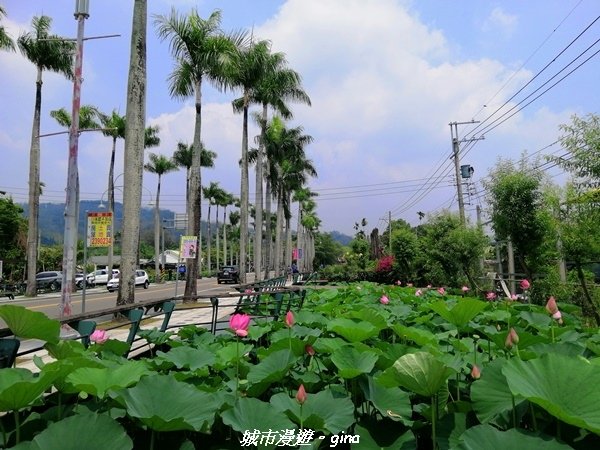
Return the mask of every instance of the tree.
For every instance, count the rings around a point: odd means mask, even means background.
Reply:
[[[258,138],[259,147],[254,158],[256,171],[255,176],[256,183],[255,204],[255,227],[258,231],[257,236],[261,237],[263,228],[263,182],[265,177],[263,171],[263,161],[265,156],[263,140],[268,122],[268,109],[270,105],[284,120],[293,118],[291,111],[286,103],[288,101],[298,101],[310,105],[310,99],[306,93],[301,87],[301,79],[298,73],[288,68],[284,53],[269,53],[266,58],[262,74],[257,77],[256,83],[248,93],[250,103],[256,103],[262,105],[262,115],[258,120],[261,132]],[[260,270],[263,244],[260,238],[254,241],[254,255],[255,279],[260,281],[261,275]],[[270,244],[267,241],[265,247],[266,257],[265,277],[268,278],[270,254]],[[243,97],[233,101],[234,109],[242,112],[245,98]],[[266,224],[270,224],[270,211],[267,211]],[[267,238],[271,235],[269,227],[265,233]]]
[[[42,99],[42,75],[45,70],[56,72],[69,78],[73,76],[72,56],[75,49],[75,42],[64,40],[58,36],[50,34],[51,18],[47,16],[33,17],[32,24],[33,30],[20,36],[17,41],[18,46],[22,54],[36,66],[37,70],[34,112],[30,152],[29,189],[29,201],[27,252],[27,296],[35,296],[37,291],[36,286],[37,258],[38,248],[40,179],[40,123]]]
[[[223,191],[223,194],[221,198],[221,206],[223,206],[223,263],[227,265],[227,222],[226,224],[227,216],[227,207],[235,204],[236,200],[233,194]]]
[[[560,143],[568,152],[569,157],[549,158],[572,174],[573,178],[567,188],[566,198],[558,208],[560,212],[558,224],[559,235],[562,243],[562,253],[566,260],[573,263],[584,297],[584,310],[593,316],[597,325],[600,325],[600,314],[591,296],[583,270],[584,263],[595,260],[600,256],[600,211],[598,207],[600,200],[600,126],[600,116],[591,114],[583,118],[572,116],[572,123],[560,127],[563,133],[559,139]]]
[[[316,205],[312,197],[318,195],[306,187],[301,187],[295,190],[293,194],[292,200],[298,203],[297,228],[296,236],[297,248],[306,251],[307,246],[306,245],[305,234],[303,228],[304,211],[313,212],[316,206]],[[302,271],[307,270],[303,261],[299,265]]]
[[[343,248],[341,244],[333,239],[330,233],[317,232],[315,235],[315,251],[314,264],[318,267],[336,264],[341,256],[343,255]]]
[[[117,298],[117,305],[134,303],[135,297],[135,272],[138,260],[140,221],[139,211],[141,206],[145,135],[146,93],[146,48],[147,0],[135,0],[133,14],[127,94],[124,163],[125,178],[124,183],[123,221],[120,283]]]
[[[22,262],[25,255],[27,240],[27,223],[22,216],[23,210],[20,206],[14,203],[12,198],[2,196],[0,199],[0,260],[4,261],[3,268],[4,272],[10,274],[8,278],[13,278],[12,274],[16,273],[22,266]],[[2,273],[0,273],[0,279],[4,279],[7,277]]]
[[[223,71],[235,51],[235,40],[223,35],[220,30],[221,15],[220,11],[215,11],[206,19],[201,19],[195,9],[187,16],[179,16],[173,8],[169,16],[157,16],[155,22],[159,38],[169,40],[171,52],[176,62],[175,68],[168,78],[171,97],[184,98],[195,95],[195,120],[193,145],[193,155],[189,185],[190,197],[187,205],[188,227],[188,235],[200,236],[201,211],[200,207],[202,194],[201,177],[201,128],[202,82],[206,79],[218,88],[227,87],[227,79]],[[199,251],[195,258],[188,260],[188,275],[186,282],[184,301],[194,301],[197,293],[197,277],[199,269]]]
[[[11,38],[6,32],[4,27],[0,25],[0,50],[15,51],[15,44]],[[4,17],[6,17],[6,12],[3,7],[0,6],[0,21]]]
[[[160,201],[161,179],[164,174],[171,172],[177,169],[177,165],[172,158],[169,158],[161,154],[150,153],[149,156],[150,162],[144,165],[145,170],[158,176],[157,187],[155,202],[154,225],[154,244],[155,276],[155,280],[159,280],[160,268],[160,263],[159,259],[160,251],[160,229],[161,225],[160,216],[160,211],[159,207]]]
[[[519,168],[511,161],[501,159],[490,173],[489,180],[485,185],[491,210],[492,225],[498,240],[511,240],[514,246],[518,260],[528,279],[532,279],[534,274],[544,265],[544,253],[548,250],[546,238],[550,230],[551,218],[549,212],[544,203],[543,188],[543,172],[535,166],[536,162],[528,164],[524,158]]]

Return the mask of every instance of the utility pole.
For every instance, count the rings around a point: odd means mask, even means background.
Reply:
[[[75,263],[75,251],[77,240],[78,210],[79,193],[78,162],[79,115],[81,99],[82,66],[83,62],[83,47],[84,25],[85,19],[89,17],[89,0],[76,0],[75,17],[78,22],[77,33],[77,40],[73,89],[71,124],[69,135],[69,147],[68,170],[66,193],[63,264],[63,273],[61,295],[60,318],[71,315],[72,311],[71,300],[73,286]]]
[[[389,211],[388,214],[388,225],[389,245],[389,254],[392,255],[392,222],[391,211]]]
[[[455,172],[457,191],[458,202],[460,219],[463,226],[466,224],[464,201],[462,187],[462,181],[460,167],[460,156],[459,158],[460,148],[458,134],[458,125],[473,124],[479,123],[479,121],[472,120],[467,122],[452,122],[449,124],[451,131],[454,164],[455,166]],[[483,137],[470,139],[468,141],[483,139]]]

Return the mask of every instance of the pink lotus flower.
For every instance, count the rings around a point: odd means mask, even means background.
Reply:
[[[438,290],[438,294],[439,293],[442,295],[446,294],[445,293],[445,289],[442,287],[441,286]]]
[[[101,344],[105,343],[108,339],[108,335],[105,330],[95,330],[90,336],[90,340],[95,343],[97,344]]]
[[[386,295],[382,295],[380,299],[380,303],[383,304],[387,304],[389,303],[389,299]]]
[[[310,356],[314,356],[316,353],[314,349],[311,345],[306,345],[305,348],[305,352]]]
[[[520,283],[520,287],[524,290],[526,290],[530,288],[530,283],[527,279],[523,279]]]
[[[551,315],[557,312],[558,310],[558,308],[554,296],[551,296],[548,300],[545,307],[546,309]]]
[[[285,323],[290,329],[294,324],[295,320],[292,311],[288,311],[286,314],[285,319]]]
[[[298,389],[296,396],[296,399],[301,406],[307,399],[307,394],[303,385],[304,384],[301,384]]]
[[[516,294],[512,294],[510,298],[510,300],[514,301],[518,300],[518,296]]]
[[[233,314],[230,319],[229,324],[230,329],[234,331],[237,336],[244,337],[248,335],[248,329],[250,322],[250,316],[243,314]]]
[[[251,294],[255,292],[251,289],[245,289],[244,293],[247,294]]]
[[[511,328],[506,338],[505,342],[505,346],[510,349],[514,346],[512,345],[517,345],[519,341],[519,337],[514,328]]]
[[[486,299],[489,301],[494,301],[497,297],[496,293],[492,292],[488,292],[486,295]]]
[[[553,319],[557,320],[558,324],[563,324],[562,315],[557,305],[555,299],[552,295],[548,300],[547,304],[546,305],[546,309],[551,315]]]
[[[474,379],[479,379],[481,376],[481,372],[480,368],[476,365],[475,364],[472,368],[471,373],[471,377]]]
[[[414,295],[418,297],[422,295],[422,293],[421,289],[419,289],[414,293],[416,294]]]
[[[403,283],[399,280],[397,280],[396,283],[397,286],[401,286],[402,284]]]
[[[469,291],[471,289],[467,286],[465,285],[463,286],[462,287],[462,292],[465,293]]]
[[[433,288],[432,287],[431,283],[430,285],[429,283],[426,287],[429,289]]]
[[[407,282],[407,287],[412,288],[413,287],[413,283],[409,282],[408,284]]]

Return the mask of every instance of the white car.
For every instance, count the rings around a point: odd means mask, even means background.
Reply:
[[[143,270],[135,270],[135,286],[141,286],[145,289],[147,289],[149,285],[149,279],[147,273]],[[107,291],[112,292],[117,289],[118,289],[119,285],[120,278],[120,274],[117,274],[114,278],[108,281],[107,286]]]
[[[88,285],[93,286],[97,285],[106,284],[110,281],[108,275],[108,269],[100,269],[90,273],[87,277],[87,281]],[[119,269],[112,269],[112,277],[110,278],[118,277],[119,273],[120,273]]]

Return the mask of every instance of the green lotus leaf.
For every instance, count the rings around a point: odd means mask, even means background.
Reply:
[[[459,437],[459,444],[457,448],[461,450],[496,450],[501,448],[525,450],[564,450],[572,447],[553,440],[549,440],[542,439],[538,436],[531,435],[517,429],[510,429],[503,432],[489,425],[483,424],[468,429]]]
[[[400,421],[407,425],[411,424],[412,409],[410,399],[410,395],[406,392],[396,387],[392,388],[383,387],[382,385],[375,381],[373,377],[368,376],[365,382],[362,379],[360,384],[366,400],[371,401],[375,407],[383,416],[395,421]]]
[[[379,332],[378,328],[368,322],[357,322],[353,320],[344,318],[338,318],[329,322],[327,326],[328,331],[332,331],[341,336],[350,342],[361,342],[370,338],[377,336]]]
[[[543,313],[532,311],[522,311],[519,313],[519,317],[526,322],[539,330],[548,328],[552,320],[553,320],[548,313]]]
[[[296,323],[300,324],[315,325],[324,325],[328,323],[328,319],[322,314],[307,310],[302,310],[295,313],[295,317]]]
[[[587,360],[565,356],[560,354],[548,353],[536,359],[528,361],[521,361],[515,358],[506,364],[502,371],[507,378],[509,387],[514,394],[523,396],[530,401],[539,405],[552,415],[565,422],[596,433],[600,433],[600,392],[597,388],[600,383],[600,370],[598,366],[590,364]]]
[[[51,343],[57,343],[60,339],[60,324],[58,321],[49,319],[46,315],[40,312],[30,310],[24,307],[15,305],[2,305],[0,308],[0,316],[14,335],[21,338],[34,339],[39,339]]]
[[[388,327],[387,322],[384,316],[377,311],[372,308],[361,308],[361,309],[354,311],[349,312],[347,315],[348,318],[353,319],[357,319],[371,323],[373,325],[380,331]]]
[[[430,308],[451,323],[459,328],[463,328],[474,318],[488,306],[487,303],[480,300],[469,298],[459,299],[455,305],[450,310],[446,301],[438,301],[431,304]]]
[[[548,353],[561,354],[567,356],[573,357],[582,356],[587,348],[579,343],[571,342],[561,342],[559,343],[541,343],[532,345],[526,348],[527,350],[534,353],[539,356]]]
[[[218,396],[201,391],[191,385],[181,382],[170,376],[157,375],[143,377],[136,386],[112,394],[116,401],[125,406],[129,416],[137,418],[148,427],[158,432],[182,430],[192,430],[206,433],[210,432],[216,413],[221,405],[218,400]]]
[[[46,370],[41,372],[39,376],[34,376],[34,374],[27,369],[15,368],[0,369],[0,411],[17,411],[28,406],[52,385],[53,381],[60,374],[55,370]]]
[[[80,390],[76,388],[70,383],[66,381],[67,377],[73,372],[78,369],[86,367],[89,368],[104,368],[105,366],[101,360],[87,356],[75,356],[50,362],[40,367],[42,372],[51,371],[55,373],[56,377],[53,381],[53,385],[59,391],[63,393],[71,393],[75,394],[80,392]]]
[[[176,366],[179,369],[185,368],[193,371],[213,365],[216,359],[214,353],[204,348],[195,348],[183,346],[181,347],[174,348],[167,352],[157,352],[156,361],[159,364],[161,360],[169,362]]]
[[[391,327],[394,331],[401,339],[411,341],[418,345],[437,344],[438,341],[435,335],[429,331],[425,329],[414,327],[409,327],[398,324],[396,324]]]
[[[337,337],[333,338],[320,338],[316,340],[313,346],[316,352],[320,354],[328,354],[332,353],[336,350],[348,344],[344,339]]]
[[[48,354],[58,360],[73,357],[84,355],[86,351],[84,344],[77,340],[62,340],[57,343],[46,343],[44,347],[47,350]]]
[[[66,381],[81,391],[95,396],[99,398],[104,398],[109,390],[111,390],[128,387],[138,382],[141,377],[149,373],[149,371],[145,363],[141,361],[130,361],[128,360],[115,367],[107,367],[101,368],[85,367],[77,369],[67,376]]]
[[[363,373],[369,373],[373,368],[379,356],[374,352],[366,350],[360,351],[351,345],[347,345],[335,350],[332,354],[331,359],[338,369],[338,375],[346,379],[354,378]]]
[[[242,342],[229,342],[216,350],[216,355],[215,368],[222,369],[234,363],[238,358],[242,358],[253,349],[252,345],[246,344]]]
[[[396,372],[396,376],[400,383],[400,385],[413,392],[423,396],[430,397],[434,395],[445,386],[449,377],[454,371],[436,359],[430,353],[422,352],[418,352],[401,356],[392,366]]]
[[[341,397],[333,393],[329,388],[314,394],[307,392],[307,398],[301,409],[299,403],[292,397],[285,393],[280,393],[272,396],[270,402],[274,409],[283,413],[287,413],[292,420],[299,424],[301,415],[303,417],[303,427],[335,434],[348,429],[355,422],[354,413],[354,406],[350,398],[345,396]]]
[[[306,342],[296,337],[288,338],[290,337],[281,338],[275,341],[272,334],[271,339],[271,345],[267,348],[261,348],[257,349],[258,356],[262,358],[268,355],[277,351],[289,349],[291,342],[291,346],[293,354],[297,356],[301,356],[305,354],[305,348],[307,344]]]
[[[354,428],[354,435],[358,435],[360,440],[358,444],[351,447],[363,450],[385,450],[389,449],[400,450],[417,450],[417,444],[416,439],[412,431],[407,431],[399,427],[392,427],[388,424],[380,421],[362,421]]]
[[[277,351],[269,355],[256,365],[252,365],[246,377],[250,385],[249,392],[253,395],[258,395],[265,391],[271,383],[277,382],[283,379],[287,374],[290,369],[298,359],[294,354],[287,349]]]
[[[507,322],[511,317],[511,313],[503,309],[497,309],[492,311],[483,311],[482,316],[486,322]]]
[[[272,405],[257,399],[244,397],[237,400],[233,408],[225,410],[221,415],[223,423],[230,426],[236,431],[242,433],[247,430],[257,430],[266,431],[270,429],[275,430],[295,429],[295,425],[287,418],[285,414],[272,407]]]
[[[133,448],[133,442],[119,423],[107,415],[86,413],[69,417],[50,425],[40,433],[30,442],[25,442],[13,448],[20,450],[78,450],[82,449],[91,450],[129,450]]]
[[[502,372],[507,360],[498,358],[486,365],[482,370],[480,379],[475,381],[471,386],[471,399],[473,404],[473,408],[480,422],[487,423],[495,419],[501,414],[513,408],[513,395],[508,385],[506,378]],[[514,404],[518,406],[524,399],[518,395],[514,397]]]

